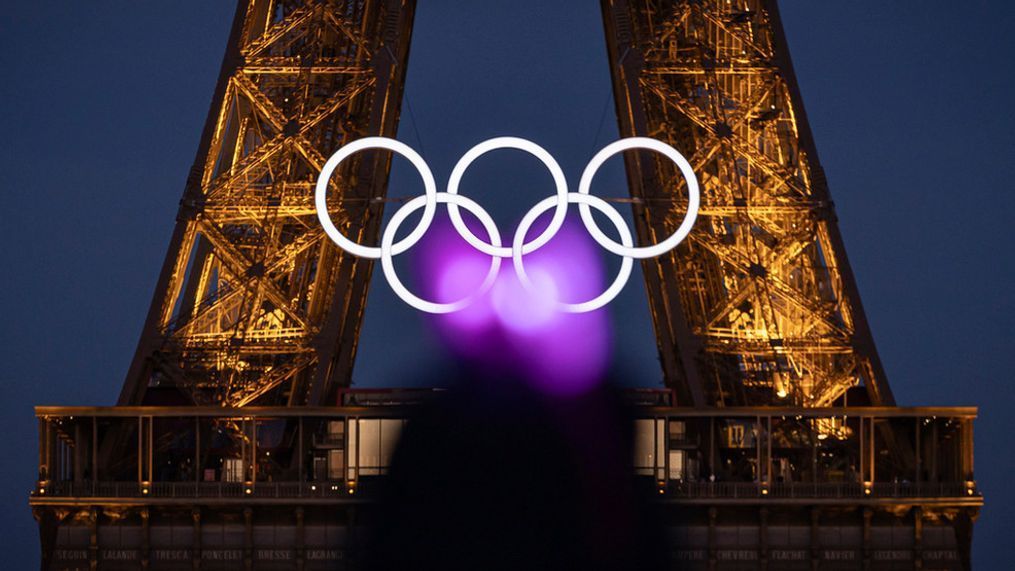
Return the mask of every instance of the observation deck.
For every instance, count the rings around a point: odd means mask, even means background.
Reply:
[[[255,568],[285,568],[299,558],[303,569],[325,568],[351,556],[357,510],[369,510],[406,420],[426,394],[415,391],[349,392],[340,406],[315,408],[257,407],[39,407],[39,477],[29,501],[43,526],[44,549],[51,569],[73,569],[95,560],[101,569],[135,569],[142,561],[161,562],[151,568],[175,569],[170,561],[201,562],[202,570],[239,557]],[[694,409],[670,406],[667,391],[632,392],[635,433],[631,468],[668,510],[669,535],[678,546],[672,556],[685,568],[738,568],[746,561],[810,562],[831,569],[854,569],[866,561],[873,570],[935,562],[935,569],[963,569],[969,547],[963,531],[983,502],[973,474],[973,407],[890,407]],[[299,539],[267,539],[267,528]],[[501,464],[505,471],[526,469],[505,458]],[[471,450],[468,454],[498,454],[493,442],[488,450]],[[181,541],[176,527],[190,528]]]

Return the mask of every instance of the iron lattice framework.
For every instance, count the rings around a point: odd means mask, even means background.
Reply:
[[[391,468],[393,438],[431,391],[335,391],[348,382],[372,265],[340,252],[323,234],[314,207],[313,188],[325,158],[350,140],[370,135],[395,135],[414,9],[414,0],[240,0],[221,75],[145,328],[118,407],[39,407],[38,479],[29,500],[39,525],[43,569],[359,569],[375,529],[377,480]],[[703,186],[703,205],[697,227],[675,253],[644,263],[646,281],[668,390],[632,391],[634,471],[646,486],[655,486],[672,565],[684,569],[969,569],[973,522],[982,503],[973,472],[973,408],[905,409],[893,405],[857,295],[792,71],[774,2],[734,0],[602,0],[621,133],[664,139],[688,155]],[[361,243],[376,243],[391,156],[369,152],[356,154],[333,176],[329,205],[342,232]],[[684,183],[672,166],[652,153],[625,154],[639,241],[653,244],[673,230],[685,213]],[[455,456],[498,459],[508,475],[528,469],[532,458],[505,458],[503,442],[480,435],[431,464],[472,492],[489,484],[470,481]],[[865,385],[873,407],[837,399],[857,383]],[[568,463],[598,470],[602,461]],[[596,447],[598,435],[582,433]]]
[[[756,0],[602,0],[621,136],[647,136],[667,141],[687,155],[702,185],[702,206],[697,225],[686,241],[666,258],[645,262],[645,276],[666,378],[686,402],[697,406],[756,405],[792,402],[804,406],[829,406],[853,386],[864,385],[873,404],[894,404],[865,319],[796,84],[775,2]],[[631,153],[625,158],[641,241],[651,244],[673,232],[684,212],[686,186],[678,171],[661,156]]]
[[[251,0],[239,3],[220,78],[140,343],[120,399],[120,404],[157,404],[165,386],[179,391],[195,404],[320,404],[349,379],[372,264],[341,253],[325,236],[314,211],[313,186],[327,156],[347,141],[371,135],[395,136],[414,9],[414,0]],[[336,222],[353,239],[367,243],[376,239],[391,156],[363,152],[333,176],[330,203],[344,217]]]

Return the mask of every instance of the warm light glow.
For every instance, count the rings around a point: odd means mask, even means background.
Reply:
[[[831,417],[827,418],[816,418],[811,420],[815,431],[819,440],[825,440],[830,437],[840,440],[848,439],[852,435],[852,430],[846,425],[846,421],[844,417]]]

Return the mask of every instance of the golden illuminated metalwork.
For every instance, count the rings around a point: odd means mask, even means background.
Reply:
[[[141,340],[119,404],[159,403],[158,388],[178,389],[196,404],[319,404],[348,382],[372,264],[343,254],[327,240],[314,212],[313,185],[328,155],[345,142],[370,135],[394,136],[399,112],[414,4],[411,0],[310,1],[254,0],[240,3],[218,86],[193,169],[187,182],[178,220]],[[391,156],[364,153],[347,162],[333,178],[331,198],[345,233],[363,243],[376,239]]]
[[[383,477],[401,424],[432,391],[347,390],[371,265],[332,246],[315,216],[313,185],[326,157],[351,139],[395,134],[414,6],[413,0],[242,0],[239,6],[223,69],[145,329],[117,407],[39,407],[38,478],[29,501],[39,525],[43,569],[203,569],[208,567],[302,569],[358,568],[377,478]],[[704,191],[699,223],[676,252],[643,263],[668,389],[629,391],[634,413],[634,472],[657,490],[678,567],[711,570],[757,568],[969,569],[972,527],[983,501],[973,471],[973,408],[904,409],[893,405],[853,282],[793,75],[774,2],[755,0],[602,0],[621,136],[644,135],[667,141],[690,157]],[[362,153],[342,164],[329,195],[341,232],[361,243],[376,243],[390,156]],[[671,233],[684,214],[682,180],[668,161],[644,152],[625,156],[639,239],[647,244]],[[494,440],[461,451],[463,459],[504,452]],[[867,399],[840,398],[858,383],[866,387]]]
[[[755,0],[602,0],[621,136],[650,136],[670,143],[688,155],[703,188],[699,222],[685,243],[670,255],[643,264],[667,384],[677,388],[683,402],[700,406],[787,404],[828,407],[853,386],[865,385],[871,404],[894,404],[871,337],[836,224],[833,207],[805,117],[774,2]],[[640,241],[650,244],[671,233],[684,211],[686,184],[663,157],[628,152],[626,163]]]

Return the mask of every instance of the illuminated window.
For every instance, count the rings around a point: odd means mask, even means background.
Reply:
[[[400,419],[350,419],[348,431],[349,436],[347,477],[352,481],[360,476],[380,475],[386,472],[396,445],[398,437],[405,421]]]
[[[637,419],[635,423],[634,464],[636,473],[640,475],[654,476],[658,479],[666,479],[665,464],[666,456],[665,451],[666,419]]]
[[[226,458],[223,463],[223,474],[222,481],[227,482],[244,482],[244,463],[242,459],[236,458]]]

